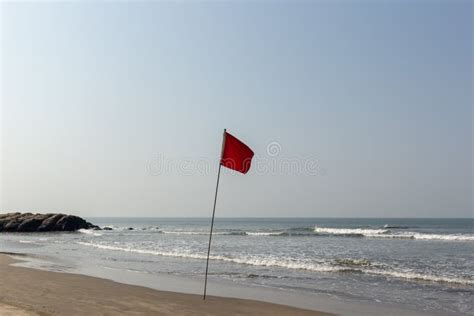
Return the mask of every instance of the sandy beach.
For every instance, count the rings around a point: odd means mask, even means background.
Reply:
[[[123,284],[108,280],[75,274],[50,272],[20,267],[11,266],[18,261],[5,254],[0,254],[0,315],[101,315],[247,315],[329,315],[324,313],[285,306],[255,301],[229,298],[209,297],[204,302],[201,296],[196,295],[159,291],[143,287]]]

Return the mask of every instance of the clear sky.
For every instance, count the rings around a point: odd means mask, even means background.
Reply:
[[[235,1],[209,3],[133,2],[99,3],[87,2],[1,3],[1,211],[67,212],[83,216],[210,216],[223,127],[249,145],[257,153],[253,168],[246,176],[222,170],[217,216],[397,217],[473,217],[473,93],[472,1],[382,1],[242,2]]]

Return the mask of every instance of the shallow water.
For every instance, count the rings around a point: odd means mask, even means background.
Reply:
[[[474,277],[474,247],[473,220],[469,219],[286,219],[216,219],[210,262],[210,280],[225,280],[244,286],[263,287],[308,294],[326,294],[336,298],[368,302],[399,304],[420,310],[443,313],[469,314],[473,311]],[[20,251],[53,257],[60,256],[67,259],[63,265],[91,264],[105,268],[151,274],[169,274],[181,276],[201,276],[204,272],[210,219],[130,218],[91,218],[90,221],[103,227],[108,226],[114,230],[90,231],[84,230],[77,233],[43,234],[2,234],[1,251]]]

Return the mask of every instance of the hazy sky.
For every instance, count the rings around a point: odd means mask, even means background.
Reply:
[[[248,144],[257,153],[252,170],[245,176],[223,169],[216,216],[413,217],[473,217],[473,129],[472,1],[437,1],[235,2],[205,3],[127,2],[107,3],[1,3],[1,97],[1,211],[61,211],[84,216],[210,216],[223,127]]]

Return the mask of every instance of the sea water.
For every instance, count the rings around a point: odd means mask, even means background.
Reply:
[[[326,294],[342,300],[348,299],[363,302],[376,302],[408,306],[416,310],[440,313],[473,314],[474,282],[474,239],[472,219],[336,219],[314,218],[216,218],[210,258],[209,278],[213,283],[221,280],[230,281],[241,286],[272,288],[294,293],[315,294]],[[192,278],[204,276],[209,236],[210,220],[201,218],[88,218],[91,222],[109,230],[83,230],[73,233],[19,234],[0,234],[0,251],[21,252],[61,259],[73,269],[82,265],[89,265],[150,275],[166,274]]]

